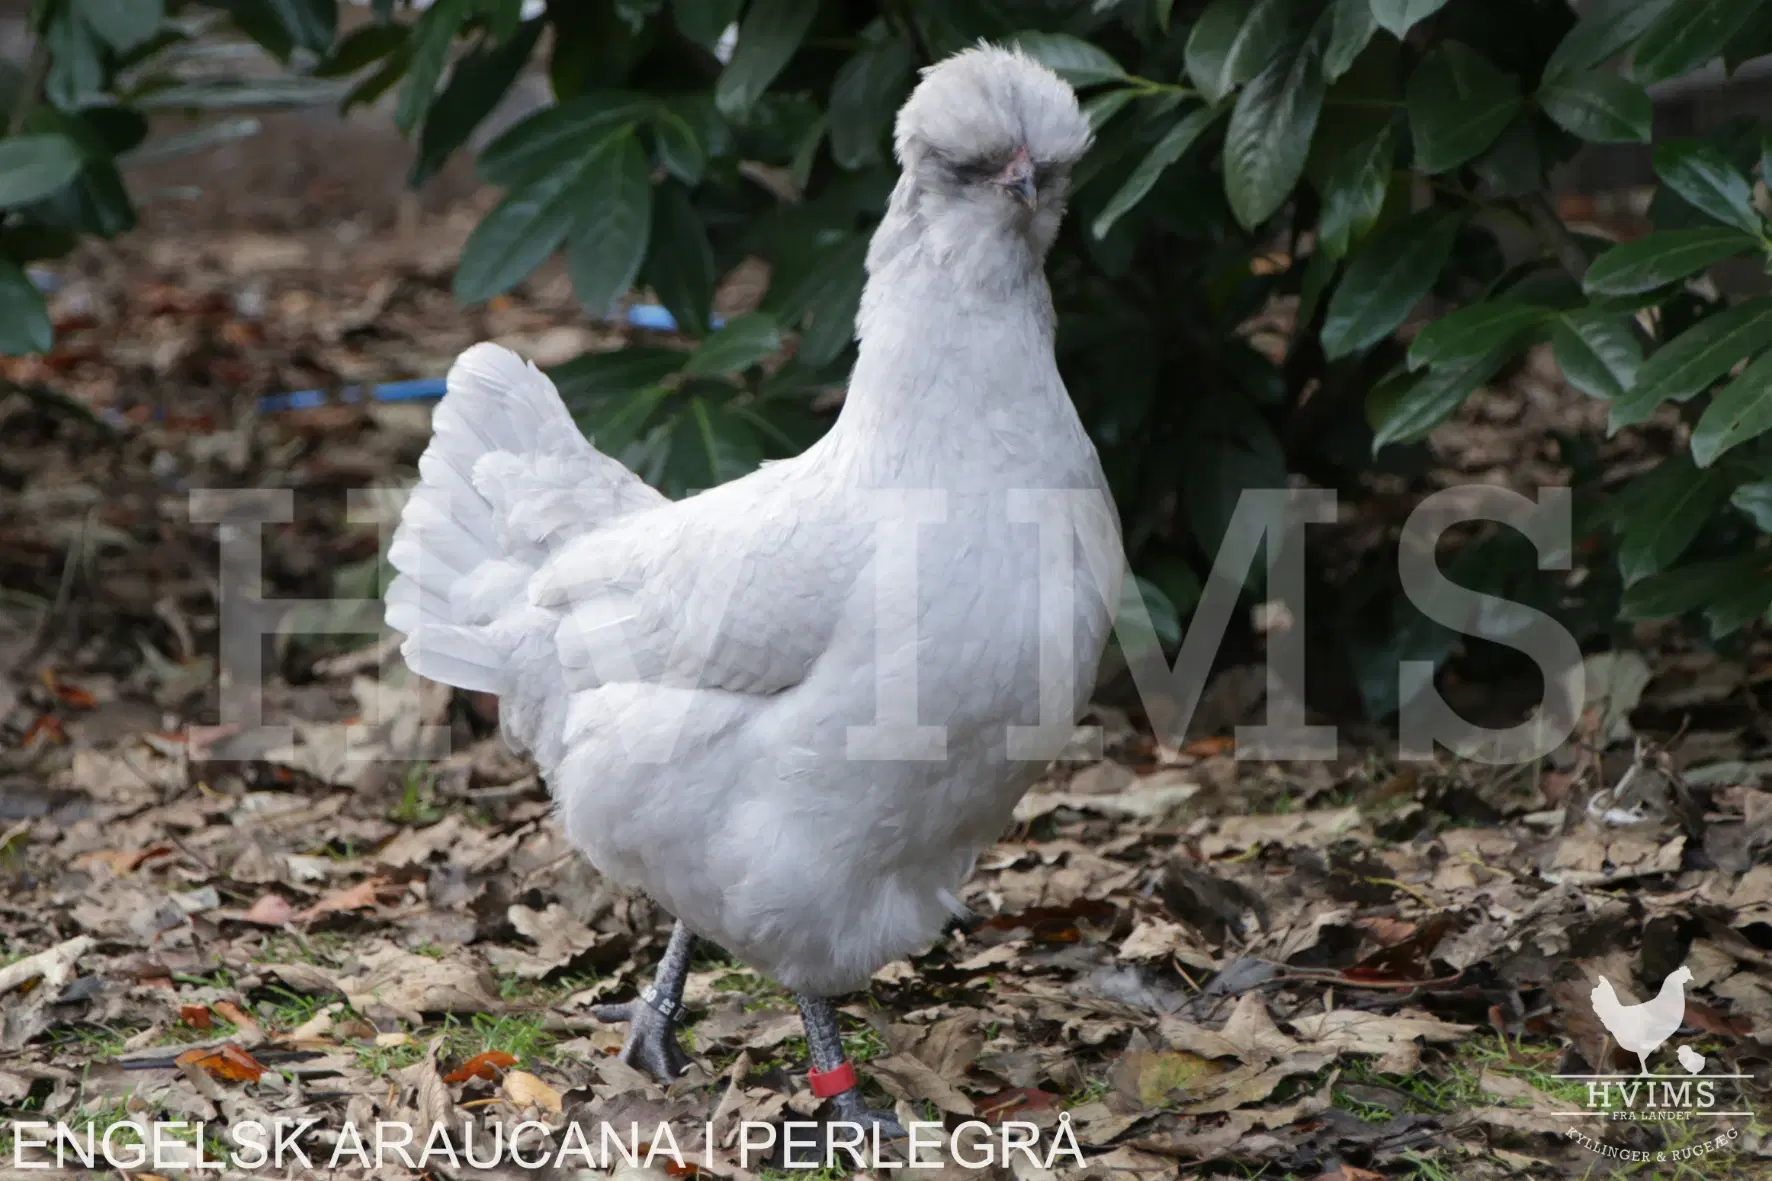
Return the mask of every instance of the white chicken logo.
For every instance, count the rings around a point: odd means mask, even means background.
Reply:
[[[1639,1057],[1640,1075],[1650,1076],[1649,1056],[1675,1033],[1683,1023],[1685,1011],[1684,986],[1694,978],[1692,972],[1682,965],[1665,979],[1657,996],[1643,1004],[1623,1005],[1609,980],[1601,976],[1590,995],[1595,1015],[1623,1048]],[[1705,1058],[1688,1047],[1680,1047],[1678,1053],[1681,1064],[1689,1073],[1696,1074],[1704,1069]]]

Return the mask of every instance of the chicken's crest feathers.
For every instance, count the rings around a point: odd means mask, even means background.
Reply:
[[[895,148],[902,165],[913,170],[929,155],[951,163],[974,164],[1007,157],[1019,146],[1025,146],[1035,163],[1069,168],[1089,148],[1093,135],[1072,88],[1050,69],[1019,49],[980,44],[923,69],[920,83],[899,113],[895,128]]]

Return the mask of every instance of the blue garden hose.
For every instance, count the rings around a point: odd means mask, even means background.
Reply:
[[[438,399],[445,393],[445,378],[438,377],[343,387],[334,395],[320,388],[262,396],[256,405],[260,414],[271,414],[312,409],[335,403],[355,403],[363,401],[366,393],[373,400],[387,402]],[[626,322],[633,328],[656,332],[675,332],[678,325],[671,313],[660,305],[631,305],[626,311]],[[59,286],[59,279],[54,273],[33,268],[28,272],[35,285],[46,292],[53,291]],[[107,421],[120,425],[128,421],[120,411],[110,408],[103,415]],[[156,409],[154,419],[163,418],[164,412]],[[719,327],[722,321],[715,316],[712,326]]]

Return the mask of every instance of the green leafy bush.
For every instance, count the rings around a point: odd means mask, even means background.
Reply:
[[[1448,570],[1459,582],[1546,609],[1587,638],[1632,620],[1691,615],[1721,641],[1772,606],[1764,532],[1772,526],[1772,298],[1730,303],[1700,279],[1716,263],[1772,253],[1764,211],[1772,148],[1758,122],[1734,121],[1706,139],[1655,144],[1654,232],[1617,245],[1567,229],[1549,199],[1551,173],[1586,144],[1649,144],[1655,112],[1646,87],[1722,60],[1730,68],[1772,50],[1770,0],[1555,0],[1106,0],[889,0],[881,5],[787,0],[556,0],[527,18],[519,0],[438,0],[416,16],[378,2],[375,22],[335,41],[331,0],[233,0],[225,6],[248,33],[315,76],[355,78],[352,102],[398,89],[397,119],[417,137],[416,180],[461,148],[530,61],[544,62],[557,104],[517,123],[478,154],[479,175],[506,193],[467,242],[455,285],[468,303],[508,290],[559,249],[588,314],[601,315],[633,285],[649,289],[698,343],[693,352],[646,345],[566,363],[555,376],[596,441],[675,495],[722,481],[809,443],[829,420],[818,395],[842,384],[867,238],[892,186],[888,128],[919,67],[982,38],[1017,41],[1077,85],[1099,141],[1075,177],[1072,212],[1051,263],[1062,368],[1119,497],[1132,562],[1158,598],[1189,612],[1242,492],[1302,477],[1363,499],[1379,475],[1419,476],[1430,465],[1422,439],[1534,345],[1548,344],[1571,387],[1607,403],[1614,431],[1655,421],[1679,427],[1660,466],[1621,486],[1582,438],[1560,440],[1577,495],[1580,580],[1542,571],[1525,539],[1504,531],[1467,545]],[[0,150],[0,203],[23,214],[4,239],[8,257],[45,208],[115,179],[101,162],[127,138],[65,94],[101,85],[130,59],[117,43],[154,35],[134,5],[75,0],[51,6],[49,100]],[[1395,564],[1375,560],[1310,610],[1333,619],[1340,659],[1375,717],[1395,710],[1397,658],[1444,660],[1456,637],[1397,598]],[[748,256],[767,259],[773,274],[758,310],[716,328],[712,304],[720,278]],[[1283,348],[1256,348],[1244,326],[1270,307],[1288,311]],[[1407,342],[1398,332],[1428,298],[1448,311]],[[3,343],[43,347],[48,327],[30,318]],[[110,45],[91,62],[63,55],[81,37]],[[21,307],[33,297],[8,268],[0,290]],[[71,117],[90,130],[48,140]],[[86,32],[56,36],[74,12]]]
[[[332,41],[335,23],[328,5],[254,0],[199,6],[152,0],[37,0],[28,17],[36,43],[23,70],[0,61],[0,277],[0,352],[14,354],[48,350],[54,336],[45,303],[24,269],[27,264],[64,255],[83,234],[111,238],[135,226],[137,209],[120,170],[130,164],[201,150],[257,131],[256,119],[242,117],[211,121],[202,127],[150,141],[147,116],[157,111],[225,111],[313,105],[337,101],[344,90],[312,77],[252,78],[231,73],[207,36],[232,16],[286,60],[297,45],[324,51]]]

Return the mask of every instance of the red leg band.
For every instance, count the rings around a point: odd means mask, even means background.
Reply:
[[[841,1065],[829,1071],[821,1071],[815,1068],[809,1069],[807,1077],[811,1091],[818,1098],[831,1098],[856,1087],[858,1083],[857,1075],[853,1066],[846,1059]]]

